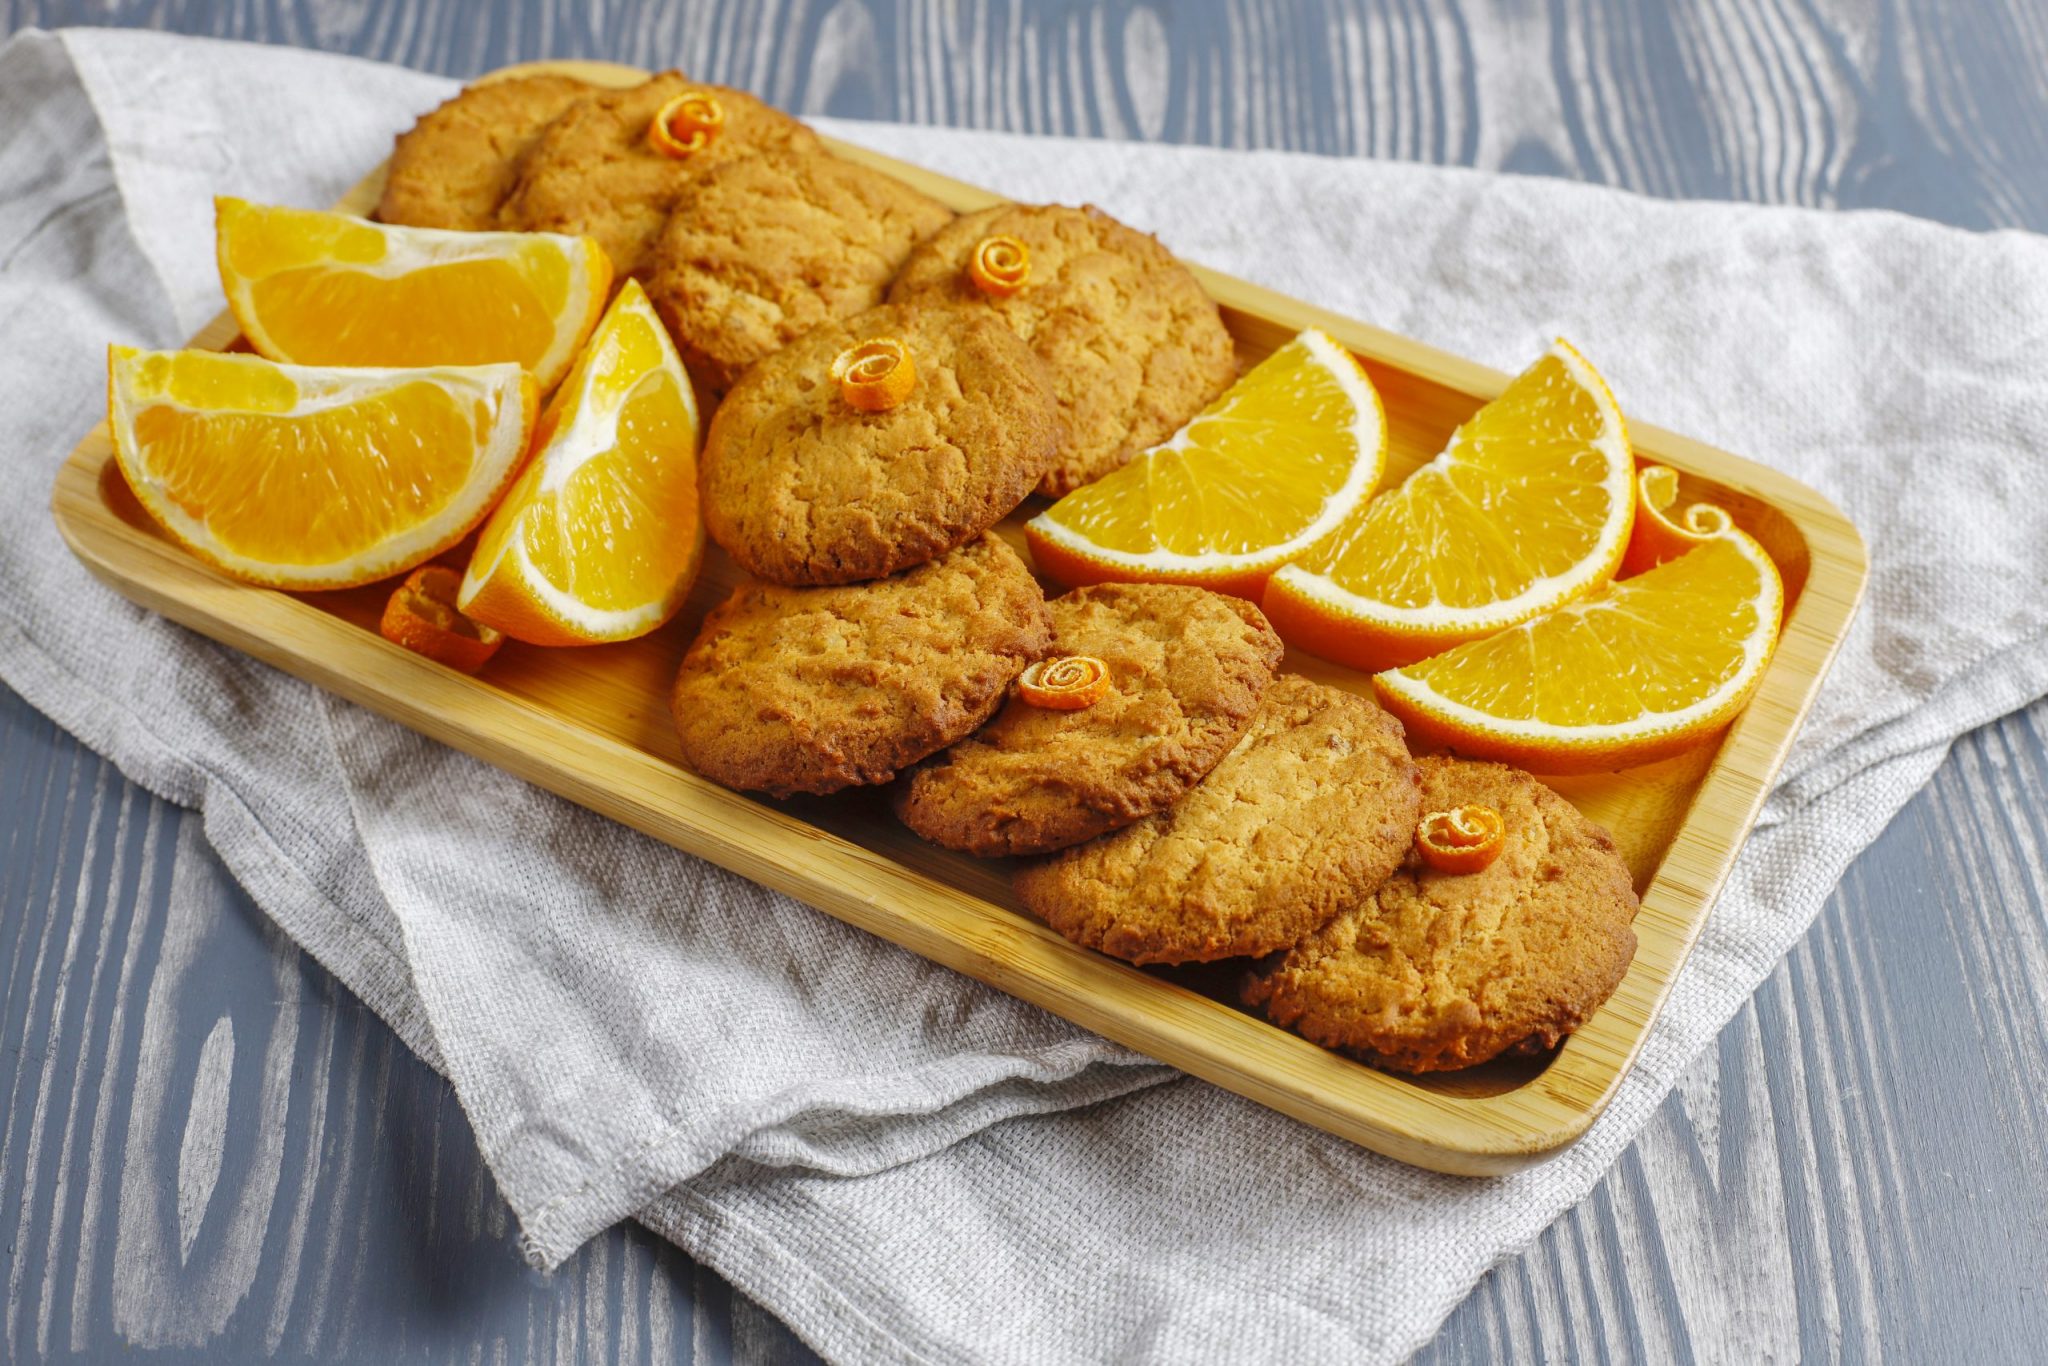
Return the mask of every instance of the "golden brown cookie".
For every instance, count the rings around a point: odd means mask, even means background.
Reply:
[[[524,158],[546,127],[571,104],[594,89],[584,82],[556,74],[534,74],[469,86],[419,119],[411,130],[398,136],[376,217],[383,222],[410,226],[470,231],[494,228],[498,207],[510,190]]]
[[[1502,852],[1482,871],[1458,875],[1429,871],[1415,855],[1376,891],[1247,981],[1245,1001],[1313,1041],[1394,1070],[1424,1072],[1469,1067],[1508,1052],[1545,1052],[1582,1024],[1613,991],[1626,972],[1637,942],[1630,926],[1639,904],[1626,866],[1608,833],[1531,775],[1504,765],[1447,758],[1422,759],[1424,812],[1482,803],[1500,812],[1506,826]]]
[[[696,771],[729,787],[781,796],[887,782],[901,769],[975,730],[997,708],[1013,678],[1050,639],[1050,623],[1041,590],[1020,558],[998,539],[986,535],[939,559],[885,580],[853,587],[795,589],[761,584],[743,585],[710,614],[684,659],[672,693],[672,710],[685,758]]]
[[[936,843],[985,857],[1048,853],[1121,828],[1171,805],[1221,761],[1251,721],[1281,659],[1283,645],[1258,608],[1240,599],[1186,586],[1111,584],[1079,589],[1051,602],[1054,640],[1047,654],[1092,656],[1107,665],[1112,685],[1103,697],[1083,710],[1053,710],[1031,704],[1016,690],[989,725],[918,768],[898,790],[897,813],[913,830]]]
[[[605,248],[618,275],[638,274],[677,197],[690,183],[717,165],[773,148],[818,148],[817,138],[805,125],[742,91],[688,80],[671,70],[632,88],[595,94],[572,105],[545,130],[524,161],[515,186],[499,210],[500,225],[510,229],[591,235]],[[724,112],[724,126],[701,151],[680,160],[650,147],[646,132],[656,113],[675,95],[698,89],[714,96]]]
[[[706,529],[740,565],[762,579],[789,584],[847,583],[886,575],[944,553],[993,525],[1025,498],[1054,458],[1061,428],[1044,364],[998,320],[983,310],[886,305],[843,321],[826,323],[750,368],[719,405],[707,436],[701,469]],[[915,386],[900,406],[865,412],[846,401],[831,374],[834,359],[855,343],[884,336],[901,340],[914,360]]]
[[[1176,805],[1125,828],[1018,870],[1014,886],[1027,907],[1073,941],[1137,963],[1188,963],[1267,954],[1292,945],[1367,894],[1403,860],[1418,815],[1419,777],[1397,721],[1369,699],[1290,674],[1275,679],[1240,742]]]
[[[713,394],[723,394],[749,365],[818,325],[876,307],[914,245],[952,220],[951,210],[899,181],[825,152],[789,149],[733,160],[714,167],[683,190],[651,253],[646,288],[673,335],[692,375]]]
[[[1001,315],[1051,367],[1069,437],[1059,459],[1043,480],[1041,491],[1058,497],[1117,468],[1139,452],[1166,439],[1213,400],[1236,376],[1235,348],[1215,306],[1189,271],[1161,244],[1093,207],[1003,205],[963,216],[915,250],[890,291],[891,302],[946,300],[983,305]],[[967,265],[977,243],[992,235],[1014,236],[1029,249],[1029,276],[1021,289],[1006,298],[985,295],[968,276]]]

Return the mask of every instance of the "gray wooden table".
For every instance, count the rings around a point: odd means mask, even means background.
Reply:
[[[810,1359],[781,1325],[670,1247],[631,1226],[603,1235],[552,1277],[528,1272],[453,1094],[374,1017],[265,922],[207,850],[195,817],[148,796],[0,686],[0,1309],[0,1360],[705,1361]],[[549,55],[679,65],[803,112],[1463,163],[1599,181],[1660,195],[1899,210],[1968,227],[2048,229],[2048,0],[1380,0],[1319,4],[934,3],[468,4],[455,0],[245,0],[236,3],[0,0],[5,26],[129,23],[353,52],[458,75]],[[1743,1011],[1593,1197],[1486,1279],[1423,1356],[1425,1360],[2048,1360],[2048,703],[1972,734],[1843,883],[1814,930]]]

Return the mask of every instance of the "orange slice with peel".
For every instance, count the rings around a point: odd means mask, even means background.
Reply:
[[[638,637],[665,623],[680,607],[703,560],[704,532],[698,510],[697,460],[700,426],[692,387],[674,346],[638,282],[629,279],[540,421],[533,460],[486,524],[465,575],[457,606],[469,617],[524,642],[547,645],[589,644]]]
[[[384,225],[341,214],[253,204],[236,198],[215,199],[217,256],[224,293],[250,345],[269,359],[301,365],[428,366],[514,362],[532,371],[543,394],[561,380],[602,313],[612,279],[612,265],[594,239],[553,234],[466,232]]]
[[[1669,756],[1718,734],[1744,706],[1760,680],[1777,640],[1785,594],[1777,568],[1758,541],[1733,529],[1642,575],[1612,582],[1596,594],[1506,631],[1374,677],[1379,700],[1405,723],[1412,741],[1446,746],[1464,755],[1502,760],[1546,774],[1625,768]]]
[[[1171,438],[1095,482],[1069,494],[1026,525],[1027,540],[1038,569],[1069,587],[1113,581],[1188,583],[1256,599],[1273,570],[1335,529],[1365,501],[1385,470],[1388,428],[1379,396],[1354,358],[1328,334],[1310,328],[1273,352]]]
[[[1734,525],[1726,510],[1709,503],[1693,502],[1673,516],[1680,489],[1678,472],[1668,466],[1648,465],[1638,470],[1635,520],[1631,538],[1619,572],[1626,578],[1674,558],[1730,530]]]
[[[109,351],[109,429],[121,471],[143,506],[190,551],[239,579],[294,590],[355,586],[410,569],[456,543],[484,517],[520,467],[538,402],[532,377],[514,365],[412,369],[325,369],[279,365],[253,356],[198,351],[148,352],[116,346]]]
[[[1561,340],[1456,431],[1444,451],[1398,486],[1371,502],[1321,543],[1275,574],[1261,605],[1285,640],[1327,658],[1369,671],[1401,665],[1518,624],[1593,591],[1615,574],[1628,543],[1634,510],[1634,467],[1621,414],[1605,383],[1578,352]]]

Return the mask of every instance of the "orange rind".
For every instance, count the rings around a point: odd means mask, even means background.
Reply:
[[[1619,573],[1626,578],[1672,560],[1710,539],[1726,534],[1735,525],[1726,510],[1707,502],[1693,502],[1673,517],[1680,489],[1678,472],[1668,466],[1646,465],[1638,471],[1635,524]]]
[[[906,345],[894,336],[866,340],[844,349],[833,362],[830,373],[847,404],[863,412],[879,412],[891,409],[906,401],[916,385],[916,366]]]
[[[982,292],[992,297],[1007,298],[1019,292],[1028,281],[1030,270],[1029,250],[1025,243],[1014,236],[995,235],[981,239],[971,253],[967,268],[969,279]]]
[[[714,94],[702,90],[688,90],[676,95],[664,103],[649,124],[647,138],[649,145],[662,155],[679,160],[688,158],[701,151],[720,134],[725,122],[725,110]]]
[[[463,576],[448,565],[430,564],[416,568],[389,598],[380,621],[380,634],[391,642],[461,672],[474,674],[494,656],[504,640],[502,633],[464,616],[455,605]]]
[[[1487,867],[1499,856],[1504,844],[1504,823],[1499,811],[1486,805],[1470,804],[1454,808],[1426,813],[1417,823],[1414,844],[1422,860],[1433,871],[1457,875],[1475,873]]]
[[[1068,655],[1039,660],[1027,667],[1019,679],[1018,694],[1029,705],[1050,710],[1080,710],[1090,707],[1107,694],[1111,685],[1110,670],[1103,660],[1092,656]]]

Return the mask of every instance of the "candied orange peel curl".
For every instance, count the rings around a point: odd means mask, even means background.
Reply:
[[[1025,243],[1013,236],[997,235],[983,238],[976,244],[968,264],[967,272],[972,283],[983,293],[999,298],[1009,297],[1021,290],[1028,281],[1030,270],[1029,250]]]
[[[1626,578],[1671,560],[1707,541],[1726,535],[1734,528],[1733,520],[1725,510],[1711,503],[1695,502],[1680,510],[1676,507],[1679,491],[1678,473],[1668,466],[1646,465],[1637,474],[1635,521],[1629,545],[1619,571]]]
[[[1042,659],[1027,667],[1019,680],[1019,696],[1029,705],[1052,710],[1080,710],[1091,706],[1108,693],[1111,683],[1109,668],[1103,660],[1092,656],[1070,655]]]
[[[462,672],[475,673],[496,653],[505,638],[497,630],[467,617],[455,606],[463,575],[446,565],[430,564],[417,568],[389,598],[381,619],[380,634],[389,641]]]
[[[861,411],[876,412],[895,408],[908,398],[916,383],[915,365],[908,348],[898,338],[884,337],[867,340],[846,348],[833,362],[831,374],[847,404]]]
[[[648,143],[658,152],[671,158],[685,159],[704,149],[721,131],[725,122],[725,111],[715,96],[703,90],[689,90],[675,96],[663,104],[648,127]]]
[[[1425,864],[1435,871],[1453,874],[1476,873],[1489,865],[1499,856],[1504,843],[1505,825],[1500,813],[1491,806],[1468,804],[1454,808],[1426,813],[1417,824],[1415,844]]]

